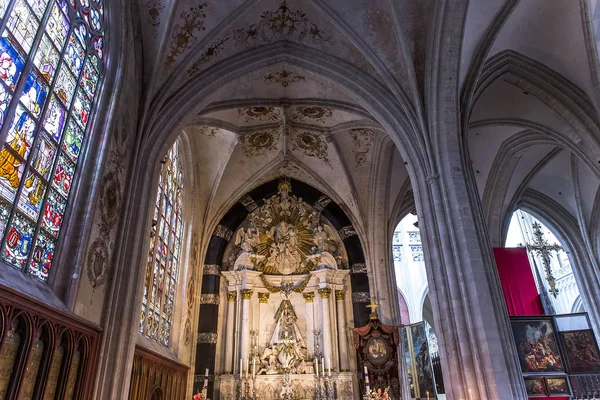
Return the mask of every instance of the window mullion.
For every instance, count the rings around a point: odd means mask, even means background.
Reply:
[[[7,24],[11,11],[12,11],[17,0],[9,0],[9,1],[4,17],[0,22],[0,35],[2,31],[3,32]]]

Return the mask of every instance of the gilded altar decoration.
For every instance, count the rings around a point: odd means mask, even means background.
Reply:
[[[332,117],[333,113],[333,109],[325,107],[311,106],[297,106],[292,108],[291,113],[293,119],[297,121],[311,123],[309,122],[325,124],[328,118]]]
[[[321,212],[331,203],[331,199],[327,196],[323,195],[316,201],[313,207],[316,211]]]
[[[215,333],[198,333],[197,343],[202,344],[200,343],[209,344],[216,344],[218,339],[218,335]]]
[[[366,164],[367,156],[372,146],[374,140],[375,134],[374,130],[368,129],[359,128],[350,130],[350,135],[353,140],[353,151],[355,162],[356,167],[360,167]]]
[[[352,295],[352,302],[355,303],[369,303],[371,298],[371,296],[369,292],[353,292]]]
[[[219,275],[220,273],[220,266],[216,264],[205,264],[204,267],[203,271],[203,275]]]
[[[319,289],[318,291],[320,295],[323,299],[328,299],[331,293],[331,289],[327,288],[321,288],[323,289]]]
[[[240,291],[243,300],[249,300],[251,299],[253,294],[253,290],[249,289],[244,289]]]
[[[388,400],[390,399],[389,392],[389,386],[382,391],[382,389],[380,388],[376,390],[371,390],[364,396],[364,400]]]
[[[263,304],[267,304],[269,300],[270,294],[271,293],[260,292],[259,294],[258,292],[259,303]]]
[[[280,135],[279,130],[271,130],[267,131],[256,132],[240,138],[244,152],[247,157],[252,157],[259,156],[276,149],[279,142]]]
[[[206,29],[204,25],[204,19],[206,18],[205,9],[207,7],[207,3],[202,3],[197,6],[192,7],[188,10],[181,13],[181,22],[175,26],[172,35],[172,40],[170,46],[169,54],[164,65],[164,71],[168,72],[177,60],[186,50],[191,48],[196,42],[197,38],[196,36],[198,32]]]
[[[227,300],[230,302],[235,302],[237,299],[237,292],[233,291],[229,291],[228,293],[227,291]]]
[[[256,202],[250,195],[245,195],[247,196],[242,197],[239,202],[246,208],[249,213],[253,212],[258,208],[258,204]]]
[[[270,73],[264,76],[264,81],[267,82],[279,84],[285,88],[291,85],[291,84],[300,82],[306,80],[305,76],[295,74],[291,72],[284,69],[278,72]]]
[[[237,271],[248,269],[262,272],[266,274],[275,275],[305,274],[318,268],[337,269],[341,258],[339,245],[335,239],[335,232],[326,224],[322,223],[320,213],[315,211],[300,198],[291,195],[291,186],[289,182],[283,180],[279,185],[277,194],[266,200],[263,205],[248,216],[246,226],[239,229],[236,234],[233,269]]]
[[[258,42],[270,42],[280,40],[294,40],[300,42],[309,41],[315,44],[321,44],[330,40],[330,32],[321,28],[315,23],[309,20],[304,11],[299,9],[295,10],[290,9],[285,0],[284,0],[276,10],[267,10],[262,13],[259,21],[244,28],[236,29],[232,32],[235,43],[239,45],[246,44],[252,44]]]
[[[207,305],[218,305],[220,301],[220,298],[218,294],[201,294],[200,299],[200,304]]]
[[[307,156],[316,158],[324,161],[327,165],[331,166],[331,163],[329,159],[328,144],[320,134],[307,131],[294,131],[292,150],[299,150]]]
[[[336,299],[337,301],[341,301],[345,299],[345,290],[336,290],[335,293]]]

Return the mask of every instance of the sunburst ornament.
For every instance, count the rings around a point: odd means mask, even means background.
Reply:
[[[291,275],[306,274],[321,265],[327,268],[337,268],[335,256],[339,256],[339,248],[332,236],[330,227],[320,223],[320,213],[316,211],[301,199],[291,194],[291,183],[283,179],[278,186],[278,193],[265,201],[263,205],[250,214],[247,219],[247,226],[239,230],[236,236],[236,244],[240,249],[235,262],[234,269],[252,268],[269,275]]]

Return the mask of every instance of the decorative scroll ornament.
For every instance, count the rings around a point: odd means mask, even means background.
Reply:
[[[268,282],[268,281],[264,275],[261,275],[260,277],[266,289],[271,293],[276,293],[283,292],[287,297],[291,292],[302,293],[307,286],[310,280],[311,276],[309,275],[303,280],[299,283],[295,284],[282,282],[281,286],[275,286]]]
[[[368,273],[367,267],[365,263],[357,263],[352,265],[352,272],[353,274],[364,273]]]
[[[358,234],[352,225],[350,225],[340,229],[339,234],[342,240],[352,236],[356,236]]]
[[[276,149],[280,139],[280,134],[278,130],[270,130],[266,131],[256,132],[240,138],[244,152],[247,157],[252,157],[259,156]]]
[[[242,109],[238,109],[238,114],[244,117],[246,123],[255,122],[274,122],[279,120],[281,116],[281,112],[279,108],[271,107],[251,107],[253,108]]]
[[[216,344],[218,339],[218,335],[215,333],[198,333],[198,337],[197,342],[199,344]]]
[[[313,292],[306,292],[308,293],[303,293],[303,297],[306,303],[313,303],[314,301],[315,293]]]
[[[353,150],[356,166],[356,167],[360,167],[364,165],[367,159],[367,156],[372,146],[375,134],[375,132],[371,129],[366,129],[360,128],[350,130],[350,136],[352,137],[354,146],[353,145]]]
[[[338,243],[335,239],[335,232],[326,224],[321,222],[321,215],[301,199],[290,194],[291,184],[285,180],[279,183],[278,194],[266,200],[263,205],[248,216],[246,226],[239,229],[236,235],[234,255],[235,259],[234,270],[254,269],[269,275],[305,274],[316,269],[337,269],[341,259]],[[284,287],[269,289],[282,291]],[[294,286],[292,290],[300,290]]]
[[[258,205],[252,197],[248,195],[246,195],[240,199],[240,202],[250,213],[255,211],[258,207]]]
[[[218,305],[220,300],[219,295],[217,294],[201,294],[200,300],[200,304],[205,305]]]
[[[278,83],[283,87],[287,87],[291,84],[306,80],[305,76],[295,74],[291,72],[284,69],[278,72],[268,74],[264,76],[264,82]]]
[[[320,197],[313,206],[316,211],[321,212],[331,203],[331,199],[324,195]]]
[[[352,302],[355,303],[370,303],[371,297],[370,293],[368,292],[356,292],[352,294]]]
[[[322,135],[307,131],[295,131],[292,144],[293,144],[292,149],[294,150],[303,152],[306,156],[313,157],[321,160],[331,167],[331,163],[328,157],[328,146],[323,136]]]
[[[269,299],[270,295],[270,293],[266,293],[262,292],[260,293],[258,293],[259,303],[264,304],[268,304]]]
[[[228,228],[222,225],[218,225],[215,230],[214,232],[214,236],[220,237],[226,240],[227,241],[231,240],[232,235],[233,237],[233,232]]]
[[[220,273],[220,266],[215,264],[205,264],[204,267],[203,271],[203,275],[219,275]]]
[[[345,299],[345,290],[336,290],[335,292],[336,300],[340,301]]]
[[[227,292],[227,300],[230,302],[235,302],[237,298],[237,292],[233,291],[229,291],[231,292]]]
[[[332,117],[334,111],[330,108],[311,106],[298,106],[293,109],[292,114],[292,119],[302,122],[310,122],[325,123],[328,118]]]

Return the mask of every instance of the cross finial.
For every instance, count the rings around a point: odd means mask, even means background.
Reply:
[[[380,305],[376,303],[374,298],[371,298],[371,300],[370,304],[365,307],[372,309],[371,310],[370,318],[371,320],[375,319],[378,319],[377,308],[381,306]]]

